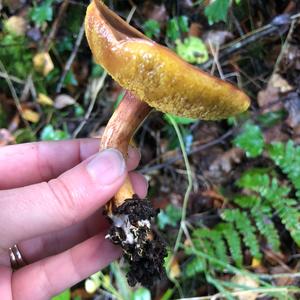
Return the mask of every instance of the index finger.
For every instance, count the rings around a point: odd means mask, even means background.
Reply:
[[[72,168],[95,153],[99,151],[99,139],[87,138],[82,139],[63,141],[52,141],[21,144],[10,146],[0,147],[0,175],[0,189],[9,189],[28,185],[50,180],[57,177],[66,171]],[[128,155],[127,167],[129,171],[137,167],[140,157],[140,155],[138,151],[130,147]]]

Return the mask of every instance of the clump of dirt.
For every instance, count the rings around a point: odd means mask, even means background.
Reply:
[[[132,199],[128,199],[120,206],[113,209],[113,213],[110,216],[113,224],[107,236],[114,244],[121,245],[125,257],[129,263],[130,268],[127,277],[129,285],[132,286],[139,283],[146,287],[152,287],[156,280],[161,279],[165,272],[163,266],[165,257],[167,256],[166,245],[156,233],[151,230],[151,222],[158,212],[153,207],[149,200],[143,200],[134,195]]]

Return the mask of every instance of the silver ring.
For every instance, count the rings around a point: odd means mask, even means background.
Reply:
[[[26,264],[26,263],[24,259],[21,254],[20,250],[19,250],[17,245],[12,246],[14,247],[9,248],[9,255],[12,269],[15,270],[16,270],[25,266]]]

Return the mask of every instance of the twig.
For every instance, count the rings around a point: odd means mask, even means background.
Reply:
[[[188,156],[207,149],[220,143],[225,140],[232,135],[234,131],[233,130],[229,130],[224,134],[220,137],[212,141],[194,148],[193,150],[187,152]],[[169,159],[164,162],[164,163],[151,166],[146,166],[140,170],[139,171],[144,174],[152,171],[161,169],[176,162],[176,161],[181,160],[183,156],[180,154],[177,156]]]
[[[256,41],[276,32],[281,31],[286,32],[289,28],[283,28],[294,20],[300,17],[300,13],[291,16],[285,15],[278,16],[270,23],[249,33],[234,41],[223,46],[220,52],[219,57],[219,61],[230,55],[236,52],[250,44]],[[213,58],[202,64],[198,66],[203,69],[207,69],[211,67],[214,62]],[[283,22],[278,21],[280,17],[285,18]]]
[[[14,87],[10,78],[1,60],[0,61],[0,65],[1,73],[2,71],[5,76],[4,77],[7,83],[10,90],[11,94],[13,98],[17,109],[26,127],[31,130],[30,124],[28,122],[23,116],[21,104]]]
[[[87,122],[90,116],[95,104],[97,97],[98,94],[102,88],[107,75],[107,72],[104,72],[100,78],[96,80],[96,87],[93,89],[90,103],[86,113],[83,119],[79,125],[75,130],[73,133],[72,137],[75,138],[77,137],[80,132]]]
[[[24,84],[25,82],[26,81],[22,80],[15,76],[11,75],[7,74],[9,73],[0,72],[0,77],[3,78],[7,79],[8,78],[12,81],[17,83],[20,84]]]
[[[56,89],[56,93],[60,93],[61,90],[66,76],[72,65],[77,53],[83,38],[84,34],[84,23],[83,23],[80,28],[75,44],[71,54],[68,60],[65,65],[64,69],[59,81]]]
[[[69,0],[64,0],[60,7],[56,18],[55,21],[54,21],[50,32],[44,46],[44,51],[47,52],[49,51],[51,43],[54,39],[55,37],[60,24],[63,18],[63,16],[69,4]]]

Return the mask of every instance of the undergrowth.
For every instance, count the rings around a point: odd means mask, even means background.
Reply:
[[[228,202],[226,208],[220,211],[221,222],[212,228],[203,227],[192,230],[190,245],[183,248],[189,257],[185,265],[185,276],[193,277],[202,272],[211,273],[218,271],[227,272],[229,265],[234,265],[239,268],[243,268],[245,264],[243,255],[245,247],[249,251],[254,261],[259,262],[263,257],[263,246],[278,253],[285,249],[281,237],[284,231],[296,245],[300,246],[300,214],[299,207],[300,185],[300,147],[295,145],[291,140],[286,143],[276,142],[266,145],[262,143],[264,154],[256,153],[250,157],[262,155],[271,162],[274,168],[253,168],[244,172],[235,185],[241,191]],[[243,129],[248,130],[253,129],[255,125],[249,125]],[[240,138],[248,132],[243,132],[236,140],[237,145]],[[247,152],[248,144],[241,147]],[[212,260],[208,258],[217,258]]]

